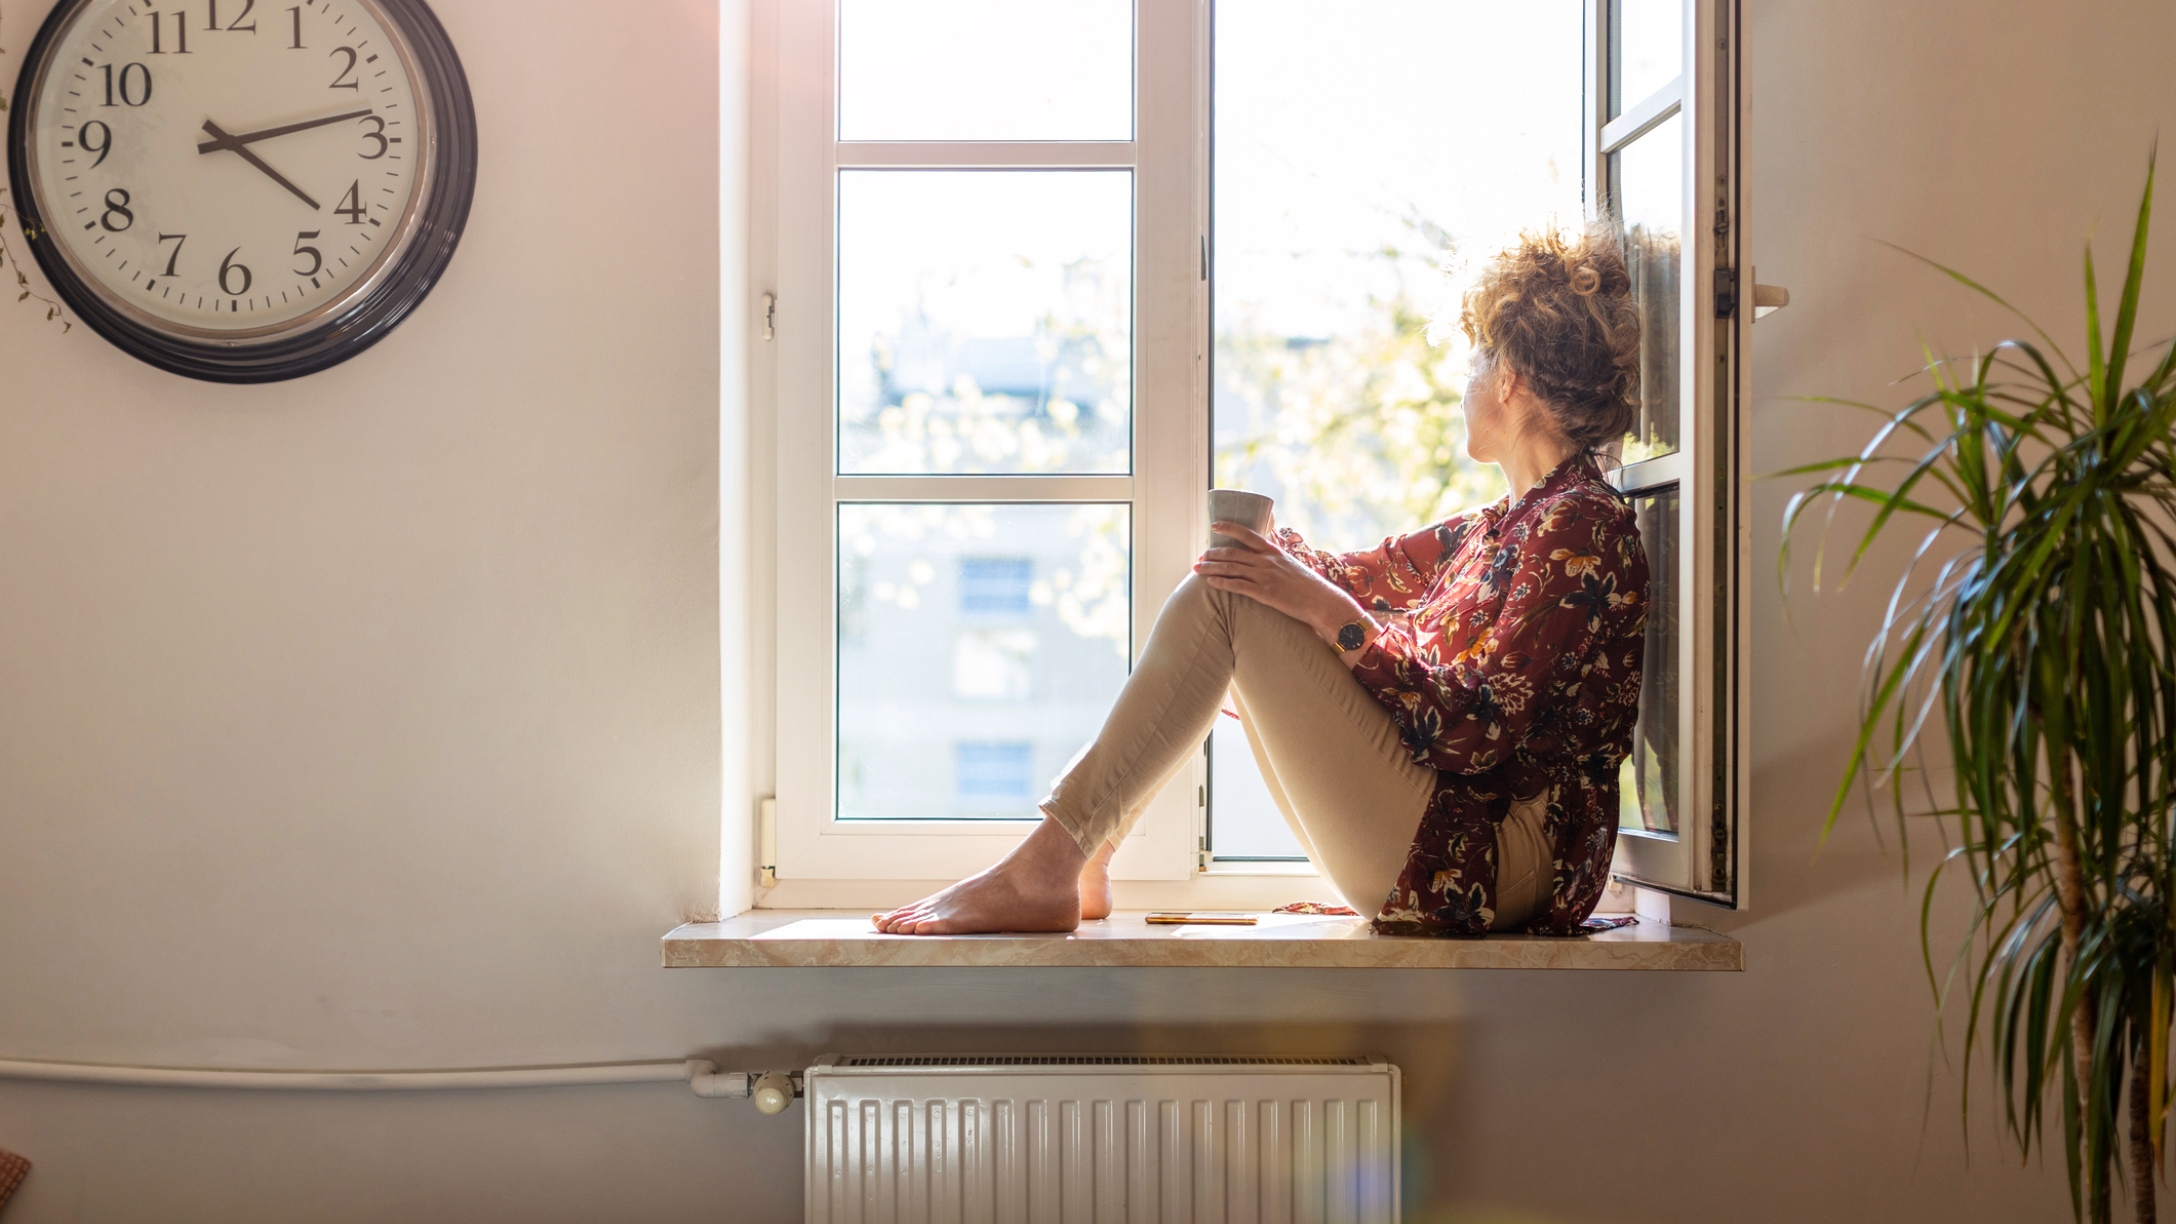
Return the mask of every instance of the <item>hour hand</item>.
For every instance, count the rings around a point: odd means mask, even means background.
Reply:
[[[321,211],[321,206],[305,192],[266,163],[238,139],[228,134],[212,121],[207,119],[202,129],[216,139],[198,146],[201,153],[225,150],[233,152],[300,199],[314,210]]]

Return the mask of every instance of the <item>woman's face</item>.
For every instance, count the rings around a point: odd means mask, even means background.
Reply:
[[[1470,458],[1483,463],[1499,462],[1512,435],[1511,413],[1503,398],[1503,366],[1493,365],[1477,353],[1469,364],[1468,380],[1461,402],[1466,434],[1465,448]]]

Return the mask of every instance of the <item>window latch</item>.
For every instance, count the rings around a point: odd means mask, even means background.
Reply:
[[[1723,319],[1736,317],[1738,302],[1738,276],[1735,268],[1717,267],[1714,272],[1715,317]]]
[[[775,319],[777,299],[775,293],[766,292],[763,296],[764,311],[763,316],[763,340],[768,341],[775,340]]]

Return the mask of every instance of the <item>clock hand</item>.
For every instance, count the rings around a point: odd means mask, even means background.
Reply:
[[[239,146],[336,123],[370,116],[374,112],[367,108],[338,115],[237,135],[218,134],[218,139],[202,143],[198,147],[200,154],[226,150],[239,150]],[[207,130],[217,132],[216,128],[207,123]]]
[[[207,120],[203,125],[205,130],[216,138],[211,144],[234,152],[240,157],[299,198],[313,209],[321,211],[321,206],[306,193],[272,168],[245,146],[223,131],[213,121]],[[200,146],[200,153],[208,150],[206,146]]]

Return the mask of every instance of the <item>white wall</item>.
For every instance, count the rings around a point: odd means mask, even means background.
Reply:
[[[0,1057],[275,1067],[430,1066],[674,1057],[696,1051],[780,1063],[829,1047],[1387,1048],[1408,1068],[1418,1219],[1569,1221],[2051,1220],[2064,1213],[2059,1169],[2016,1170],[1983,1117],[1965,1168],[1949,1072],[1934,1069],[1909,898],[1859,817],[1817,854],[1815,832],[1848,732],[1855,661],[1878,582],[1843,600],[1759,598],[1754,909],[1713,918],[1748,943],[1743,976],[1184,971],[660,971],[656,936],[714,895],[721,779],[719,698],[716,14],[710,1],[437,0],[477,88],[485,162],[469,236],[438,293],[388,342],[340,370],[284,387],[228,390],[171,379],[0,301]],[[1915,328],[1960,347],[1999,337],[1999,320],[1870,240],[1884,237],[1963,265],[2060,324],[2075,317],[2077,240],[2095,223],[2116,242],[2154,130],[2176,119],[2176,12],[2153,0],[2103,4],[2078,17],[2036,2],[1751,1],[1759,266],[1796,304],[1760,325],[1757,468],[1770,471],[1850,445],[1858,423],[1783,398],[1817,392],[1878,396],[1914,363]],[[38,1161],[6,1221],[782,1221],[798,1217],[798,1123],[666,1087],[364,1098],[127,1091],[0,1082],[0,1143]],[[0,0],[11,72],[47,0]],[[1772,557],[1783,487],[1762,489],[1758,552]]]

